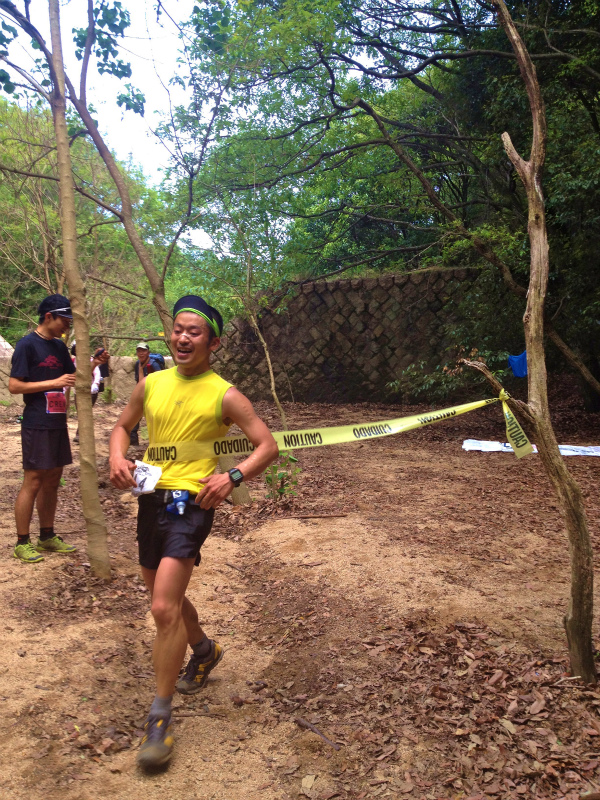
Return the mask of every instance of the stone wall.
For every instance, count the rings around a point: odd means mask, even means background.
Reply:
[[[8,392],[8,382],[11,366],[11,356],[0,357],[0,401],[5,402],[20,402],[22,398],[16,398]]]
[[[295,288],[276,309],[264,311],[260,318],[261,330],[268,345],[276,376],[277,389],[282,399],[334,402],[381,400],[386,398],[385,386],[410,364],[423,361],[432,369],[448,360],[447,348],[454,344],[445,335],[445,328],[456,316],[455,301],[475,277],[475,272],[464,270],[423,270],[407,275],[388,275],[377,278],[309,282]],[[215,356],[215,370],[254,400],[270,397],[269,378],[263,350],[256,334],[246,320],[237,318],[228,325],[222,346]]]

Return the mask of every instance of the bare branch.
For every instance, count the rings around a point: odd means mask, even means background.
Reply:
[[[458,363],[463,364],[468,367],[476,370],[482,373],[492,388],[494,393],[498,396],[503,389],[503,386],[491,372],[484,362],[461,359]],[[508,398],[507,403],[513,412],[523,416],[531,425],[535,425],[535,419],[528,405],[522,401],[511,398]]]
[[[75,184],[75,191],[91,200],[101,207],[113,214],[121,221],[123,220],[121,212]],[[0,172],[6,172],[23,175],[22,176],[36,178],[58,182],[58,178],[53,176],[30,172],[10,167],[0,164]]]
[[[148,298],[130,289],[126,288],[92,275],[88,275],[87,278],[100,283],[105,284],[112,287],[124,292],[145,300],[148,300]]]
[[[118,219],[109,219],[111,220],[106,220],[99,222],[91,224],[87,232],[85,233],[79,234],[77,238],[82,238],[86,237],[90,235],[93,229],[105,225],[109,225],[114,224],[121,221]]]

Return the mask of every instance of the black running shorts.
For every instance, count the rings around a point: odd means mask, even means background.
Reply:
[[[194,558],[196,567],[200,564],[200,548],[210,533],[214,515],[214,509],[207,510],[201,509],[199,505],[187,502],[184,515],[175,515],[167,512],[164,500],[164,489],[154,493],[140,496],[138,501],[137,536],[140,565],[149,569],[156,570],[163,557],[184,558]]]
[[[67,428],[57,429],[35,429],[22,427],[21,432],[23,463],[23,470],[47,470],[65,466],[72,463],[72,458],[68,432]]]

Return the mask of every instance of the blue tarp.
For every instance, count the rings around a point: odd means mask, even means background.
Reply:
[[[515,377],[523,378],[527,376],[527,367],[526,350],[520,355],[516,356],[508,355],[508,361],[509,365],[512,370]]]

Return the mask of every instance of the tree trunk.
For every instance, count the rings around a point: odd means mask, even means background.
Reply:
[[[248,488],[245,482],[242,482],[239,487],[233,489],[231,494],[233,505],[250,505],[252,501]],[[228,471],[236,466],[236,461],[234,457],[230,455],[222,455],[219,459],[219,466],[222,473],[228,472]]]
[[[78,353],[76,382],[78,415],[80,434],[80,480],[83,511],[86,522],[88,555],[93,573],[97,576],[109,580],[111,573],[107,541],[107,530],[99,498],[91,392],[92,375],[91,371],[89,330],[86,317],[84,288],[77,257],[77,235],[75,211],[75,199],[69,143],[65,113],[64,71],[61,42],[59,0],[49,0],[49,9],[52,49],[52,58],[56,79],[51,100],[56,143],[59,178],[60,216],[62,235],[64,269],[69,288]]]
[[[528,230],[531,246],[530,278],[524,322],[528,370],[528,407],[532,415],[538,449],[544,468],[554,487],[566,525],[571,561],[571,591],[569,605],[564,621],[568,642],[572,673],[588,683],[596,683],[597,679],[593,656],[592,637],[593,605],[593,556],[581,490],[567,469],[558,448],[550,417],[547,392],[547,378],[544,348],[544,307],[549,273],[549,253],[541,179],[546,149],[546,129],[545,110],[534,65],[505,5],[503,0],[491,0],[498,11],[499,18],[516,55],[520,70],[527,89],[533,122],[533,137],[529,161],[524,161],[515,149],[507,132],[502,137],[505,148],[526,189],[528,201]]]

